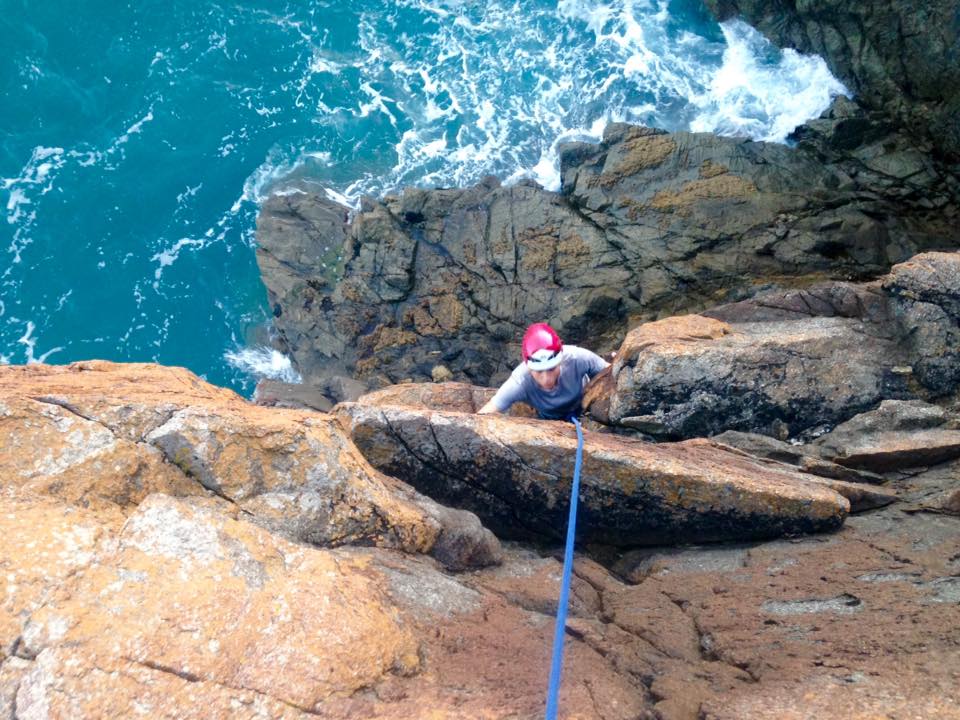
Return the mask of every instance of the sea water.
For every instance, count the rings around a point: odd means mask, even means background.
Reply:
[[[819,58],[776,49],[738,19],[718,25],[695,0],[499,0],[213,1],[0,0],[0,212],[0,363],[66,362],[94,358],[185,366],[209,380],[249,395],[258,377],[298,380],[287,359],[269,348],[270,314],[255,260],[255,223],[259,205],[278,183],[305,176],[322,184],[329,196],[347,205],[407,187],[464,187],[491,173],[508,183],[531,177],[553,191],[559,188],[558,143],[574,140],[597,141],[611,120],[784,142],[794,126],[821,113],[843,88]]]

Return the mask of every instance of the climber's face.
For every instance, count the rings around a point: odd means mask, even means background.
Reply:
[[[531,371],[531,375],[534,381],[542,390],[551,391],[556,387],[560,374],[561,367],[559,365],[549,370],[537,371]]]

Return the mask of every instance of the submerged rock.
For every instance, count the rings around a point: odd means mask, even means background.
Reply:
[[[659,445],[602,434],[588,433],[584,449],[578,534],[583,541],[622,546],[627,545],[766,537],[835,529],[842,523],[850,505],[842,496],[785,467],[770,467],[705,440]],[[501,537],[528,538],[555,541],[563,537],[577,439],[572,424],[438,411],[396,406],[375,406],[349,403],[338,406],[338,412],[355,443],[375,467],[405,481],[439,501],[472,510]]]

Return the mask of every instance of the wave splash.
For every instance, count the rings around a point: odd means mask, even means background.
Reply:
[[[289,383],[298,384],[302,382],[302,378],[292,366],[290,358],[284,355],[277,350],[266,346],[258,346],[233,350],[225,352],[223,357],[231,366],[242,372],[258,378],[265,378]]]
[[[321,130],[283,163],[291,176],[313,176],[356,208],[362,195],[380,196],[407,186],[466,187],[493,173],[511,183],[529,177],[550,190],[560,189],[558,145],[571,140],[599,141],[606,125],[613,121],[640,123],[673,131],[689,129],[784,143],[795,126],[825,110],[834,96],[849,93],[829,72],[821,59],[778,50],[750,26],[736,20],[717,25],[704,16],[675,16],[669,2],[561,0],[557,4],[492,2],[480,4],[399,0],[390,13],[359,12],[355,55],[334,51],[327,40],[312,41],[308,64],[297,84],[297,102],[317,109],[312,121]],[[380,144],[376,167],[352,160],[360,174],[342,181],[343,150],[336,149],[325,128]],[[337,105],[326,87],[338,83],[352,88]],[[413,24],[424,27],[419,36],[396,31]],[[327,163],[313,161],[320,154]]]

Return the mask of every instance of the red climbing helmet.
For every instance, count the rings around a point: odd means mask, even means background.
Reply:
[[[547,323],[537,323],[529,326],[524,334],[522,342],[522,357],[530,370],[539,371],[548,370],[557,366],[562,361],[562,343],[556,332]]]

